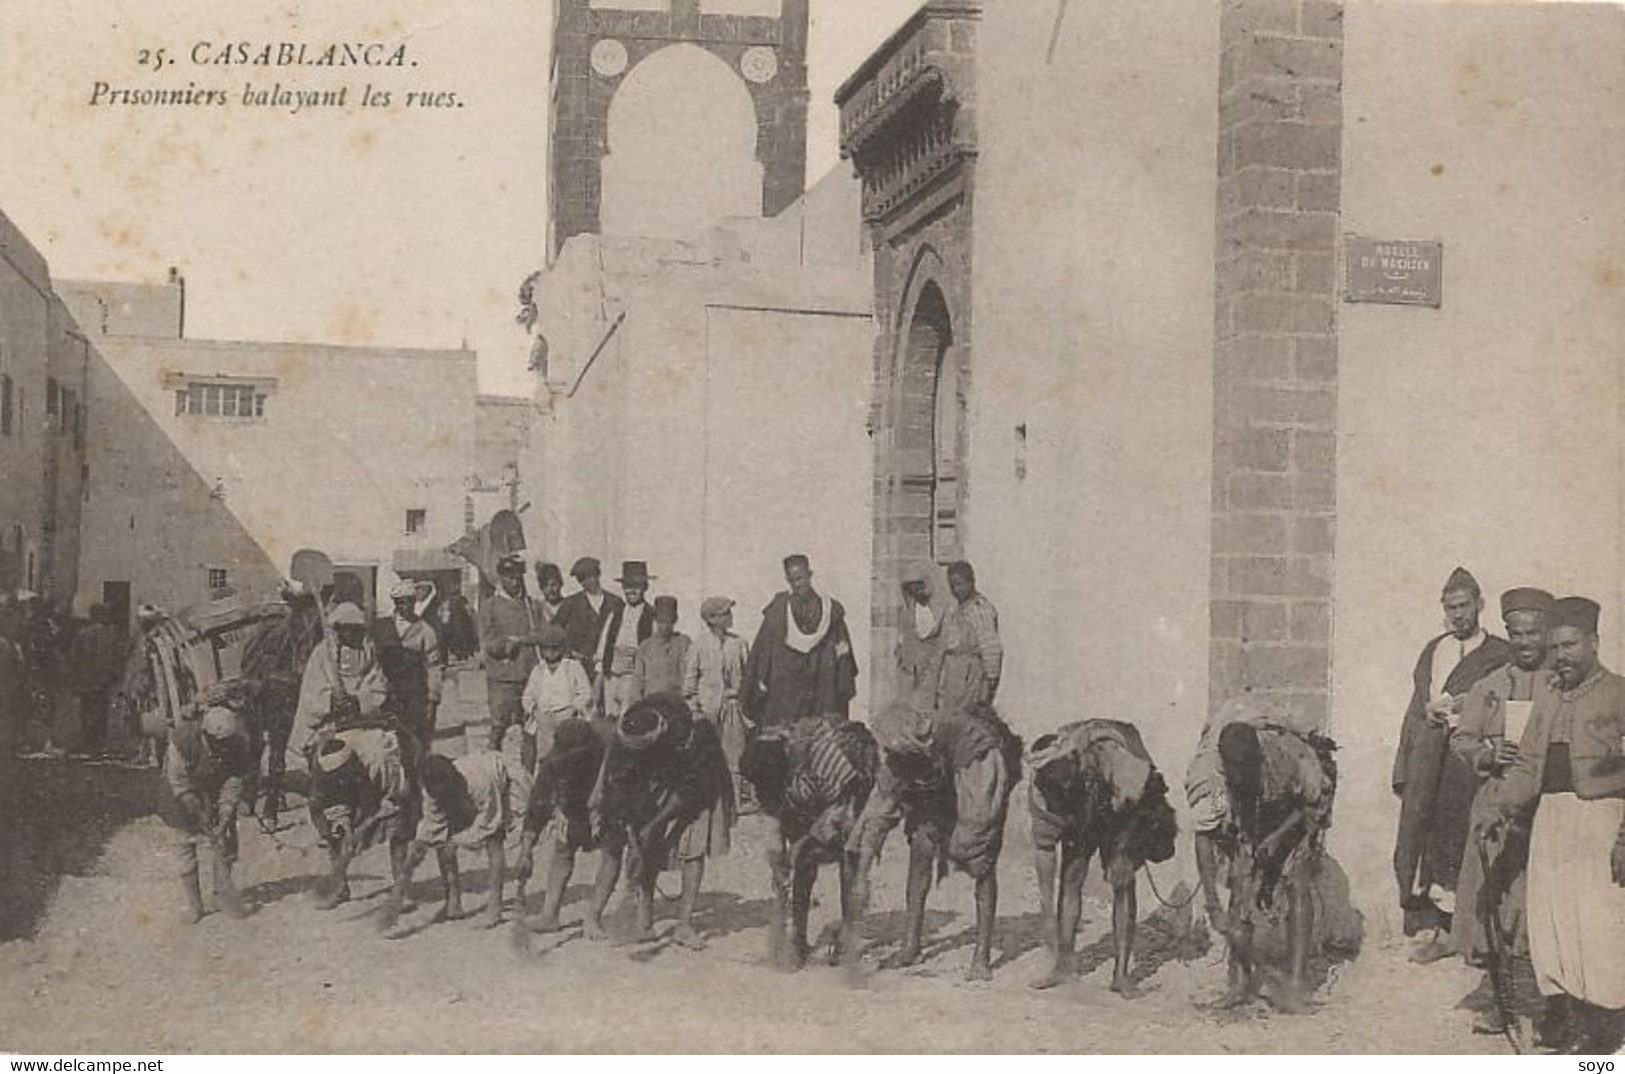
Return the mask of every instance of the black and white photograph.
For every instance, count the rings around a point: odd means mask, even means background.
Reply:
[[[1508,0],[0,0],[0,1018],[8,1057],[326,1057],[556,1055],[1616,1056],[1625,1044],[1625,250],[1625,3]]]

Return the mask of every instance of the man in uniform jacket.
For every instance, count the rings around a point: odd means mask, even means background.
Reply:
[[[525,592],[525,561],[518,555],[503,556],[497,565],[498,587],[494,592],[482,598],[479,610],[479,638],[484,655],[488,687],[488,705],[491,718],[490,749],[500,752],[507,727],[525,724],[522,697],[527,681],[538,660],[536,635],[545,622],[539,602]],[[524,735],[521,749],[522,761],[528,771],[533,765],[537,753],[534,736]]]

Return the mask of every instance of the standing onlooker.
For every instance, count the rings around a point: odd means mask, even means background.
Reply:
[[[474,616],[470,613],[467,599],[460,594],[451,594],[438,604],[436,613],[442,645],[451,660],[466,661],[476,656],[479,651],[479,635]]]
[[[943,617],[940,630],[942,650],[935,705],[938,711],[955,712],[993,702],[1002,676],[1003,648],[999,633],[997,611],[988,599],[977,591],[975,572],[970,563],[959,560],[948,568],[948,579],[954,602]]]
[[[375,716],[387,698],[387,684],[377,659],[376,646],[369,633],[365,614],[358,605],[347,601],[334,607],[327,618],[331,639],[313,648],[304,668],[288,748],[308,758],[319,745],[318,736],[360,719]]]
[[[162,611],[154,605],[143,604],[138,607],[136,633],[127,649],[118,694],[117,706],[126,737],[135,744],[134,763],[142,767],[159,767],[166,749],[161,730],[165,723],[165,703],[161,697],[156,668],[158,659],[158,631],[164,619]],[[293,669],[291,699],[287,708],[287,725],[291,729],[292,713],[303,665],[302,661]],[[246,663],[255,643],[250,642],[244,657]],[[282,740],[285,747],[287,737],[284,733]]]
[[[419,593],[416,583],[403,580],[390,589],[394,615],[376,624],[375,633],[381,665],[388,683],[390,701],[403,725],[426,749],[432,745],[443,685],[443,661],[439,636],[432,626],[419,615]]]
[[[1573,1054],[1611,1053],[1619,1044],[1619,1016],[1625,1005],[1625,776],[1625,681],[1598,661],[1598,604],[1584,597],[1565,597],[1551,605],[1549,641],[1557,680],[1555,690],[1538,698],[1504,783],[1501,813],[1507,818],[1534,809],[1527,887],[1527,922],[1530,952],[1539,988],[1548,1005],[1543,1027],[1545,1043]]]
[[[485,658],[489,712],[491,720],[489,748],[500,753],[508,727],[525,723],[522,698],[527,680],[538,659],[535,637],[543,622],[540,604],[526,593],[524,559],[517,555],[506,555],[497,564],[498,587],[480,602],[479,635]],[[521,761],[527,772],[535,765],[536,741],[522,730]]]
[[[750,650],[743,697],[749,717],[762,728],[782,727],[806,719],[845,720],[857,686],[858,669],[841,602],[818,593],[812,586],[813,573],[806,555],[794,554],[782,561],[789,590],[778,593],[764,610],[762,625]]]
[[[895,656],[901,680],[900,696],[907,696],[911,704],[924,713],[934,707],[942,661],[941,620],[931,604],[932,593],[928,572],[923,566],[905,567],[900,587],[903,601],[903,620],[900,626]]]
[[[535,566],[542,612],[545,621],[550,623],[556,620],[562,607],[564,599],[563,594],[564,579],[559,565],[546,561],[539,561]]]
[[[605,657],[606,632],[611,621],[617,617],[624,605],[620,598],[602,590],[600,561],[593,557],[579,557],[572,567],[571,574],[580,586],[579,590],[563,600],[554,622],[566,632],[569,652],[580,661],[596,690]]]
[[[654,633],[654,612],[644,598],[651,580],[646,563],[639,561],[624,561],[621,575],[615,580],[622,586],[623,604],[610,615],[605,626],[601,643],[602,661],[598,687],[604,718],[615,722],[635,699],[634,673],[638,647]]]
[[[1495,837],[1480,845],[1484,823],[1493,818],[1504,775],[1518,757],[1518,743],[1538,698],[1551,690],[1546,621],[1554,598],[1544,590],[1524,587],[1506,591],[1500,598],[1501,612],[1513,654],[1511,661],[1473,684],[1461,706],[1460,722],[1450,737],[1450,746],[1482,782],[1470,809],[1474,827],[1480,834],[1467,844],[1457,886],[1457,908],[1451,928],[1451,946],[1472,965],[1484,965],[1494,950],[1489,942],[1488,929],[1495,928],[1511,947],[1503,951],[1519,1001],[1535,990],[1528,957],[1525,915],[1528,826],[1521,822],[1498,829]],[[1501,1011],[1493,1007],[1475,1022],[1475,1031],[1490,1035],[1508,1031]]]
[[[544,624],[538,633],[540,658],[530,674],[522,694],[526,742],[553,743],[559,723],[571,719],[590,720],[592,709],[592,692],[585,671],[578,660],[567,654],[564,632],[555,624]],[[527,774],[535,770],[536,758],[528,756],[525,760]]]
[[[1448,631],[1427,642],[1413,671],[1413,694],[1405,715],[1392,775],[1392,788],[1402,801],[1393,859],[1407,935],[1422,937],[1410,958],[1416,962],[1430,962],[1451,954],[1447,939],[1456,907],[1455,889],[1468,835],[1469,815],[1477,781],[1468,765],[1448,749],[1448,739],[1458,717],[1460,703],[1474,683],[1512,658],[1509,643],[1482,630],[1479,621],[1483,606],[1479,584],[1467,570],[1457,567],[1448,578],[1440,598]]]
[[[39,744],[44,754],[61,758],[65,752],[55,744],[59,698],[62,691],[63,656],[62,652],[63,632],[57,618],[35,592],[24,589],[17,594],[20,619],[20,643],[27,666],[33,727],[26,735],[30,745]]]
[[[740,760],[746,745],[747,726],[742,701],[749,651],[746,641],[732,632],[734,600],[714,596],[702,600],[701,618],[707,628],[690,647],[684,664],[682,696],[695,716],[716,726],[728,765],[742,800],[746,797],[739,771]]]
[[[633,667],[631,700],[635,701],[656,694],[682,695],[684,670],[691,642],[687,636],[675,630],[678,617],[678,605],[675,596],[659,596],[653,602],[653,634],[638,646]]]
[[[123,669],[124,647],[122,633],[110,623],[109,609],[103,603],[92,604],[89,612],[90,622],[78,631],[72,642],[69,655],[70,685],[78,700],[80,727],[80,752],[93,757],[102,755],[106,746],[109,705]]]

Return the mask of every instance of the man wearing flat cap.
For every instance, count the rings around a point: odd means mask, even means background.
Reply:
[[[564,598],[554,622],[565,631],[569,653],[582,663],[597,691],[604,664],[610,624],[618,621],[624,606],[622,599],[602,589],[602,568],[599,560],[593,557],[581,557],[572,565],[571,574],[581,588]]]
[[[750,801],[749,791],[740,775],[740,762],[746,746],[748,729],[742,699],[749,656],[748,644],[733,631],[733,599],[713,595],[702,600],[700,615],[706,628],[689,648],[685,661],[681,694],[696,719],[708,721],[716,727],[734,780],[736,793],[742,803]]]
[[[529,677],[539,658],[535,638],[545,619],[540,603],[526,593],[524,558],[510,553],[497,562],[497,589],[481,599],[478,620],[479,637],[485,659],[489,711],[491,720],[489,747],[500,753],[507,728],[525,723],[522,696]],[[535,752],[535,741],[522,740],[522,756],[527,748],[533,761]]]
[[[1483,605],[1480,585],[1466,569],[1457,566],[1447,580],[1440,595],[1446,630],[1423,647],[1413,672],[1413,693],[1403,721],[1390,783],[1402,802],[1393,860],[1407,935],[1419,937],[1411,961],[1431,962],[1453,953],[1447,941],[1456,905],[1456,886],[1468,835],[1470,809],[1478,782],[1467,762],[1449,749],[1449,736],[1459,720],[1462,703],[1473,684],[1512,659],[1511,647],[1504,639],[1488,634],[1479,626]]]
[[[1604,667],[1598,658],[1600,606],[1585,597],[1566,597],[1552,603],[1548,619],[1553,680],[1550,690],[1537,697],[1497,803],[1504,820],[1535,813],[1530,837],[1526,917],[1530,953],[1539,990],[1546,1001],[1543,1042],[1558,1050],[1577,1054],[1610,1053],[1620,1045],[1620,1012],[1625,1009],[1625,679]]]
[[[857,687],[858,670],[842,603],[813,589],[813,574],[807,555],[793,554],[782,561],[788,589],[776,595],[763,612],[763,622],[752,645],[746,675],[745,710],[755,724],[764,729],[782,727],[807,719],[845,720]]]
[[[380,661],[388,684],[389,699],[404,726],[425,746],[432,744],[438,708],[441,702],[444,662],[438,634],[421,615],[420,595],[417,584],[409,580],[402,580],[393,586],[390,593],[394,615],[379,622],[375,631]]]
[[[1501,594],[1501,614],[1512,650],[1512,660],[1472,685],[1460,707],[1460,719],[1450,738],[1451,749],[1467,764],[1479,782],[1471,810],[1472,828],[1476,832],[1493,813],[1493,802],[1499,782],[1518,756],[1518,743],[1538,696],[1550,690],[1546,619],[1554,599],[1550,593],[1534,587],[1518,587]],[[1451,942],[1456,952],[1474,964],[1482,964],[1489,954],[1485,913],[1492,902],[1497,908],[1496,923],[1503,935],[1514,938],[1514,947],[1526,962],[1527,942],[1523,927],[1524,893],[1523,876],[1527,855],[1527,828],[1507,829],[1491,850],[1491,874],[1487,879],[1476,835],[1467,844],[1456,891],[1458,908],[1452,923]],[[1480,1031],[1495,1033],[1502,1031],[1498,1012],[1481,1019]]]

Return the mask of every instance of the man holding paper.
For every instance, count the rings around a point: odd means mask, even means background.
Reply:
[[[1484,605],[1478,581],[1466,570],[1457,566],[1448,579],[1440,596],[1447,630],[1424,646],[1413,672],[1413,695],[1404,717],[1391,783],[1402,802],[1393,861],[1408,935],[1422,937],[1411,961],[1431,962],[1453,953],[1446,942],[1456,906],[1455,890],[1468,834],[1469,811],[1478,783],[1469,766],[1449,749],[1448,742],[1467,692],[1478,681],[1512,659],[1509,643],[1482,630],[1478,622]]]
[[[1554,598],[1544,590],[1522,586],[1501,594],[1501,610],[1513,659],[1474,684],[1460,706],[1460,720],[1450,739],[1451,750],[1472,769],[1480,784],[1471,809],[1473,840],[1467,845],[1456,891],[1458,911],[1453,918],[1451,946],[1472,964],[1484,964],[1493,951],[1486,931],[1492,927],[1511,942],[1512,978],[1518,985],[1531,985],[1524,914],[1528,835],[1527,818],[1522,817],[1491,834],[1484,831],[1497,812],[1495,803],[1503,776],[1519,757],[1518,744],[1537,698],[1551,692],[1546,623]],[[1501,1012],[1493,1010],[1474,1025],[1479,1032],[1503,1032]],[[1489,838],[1481,856],[1478,839]]]

